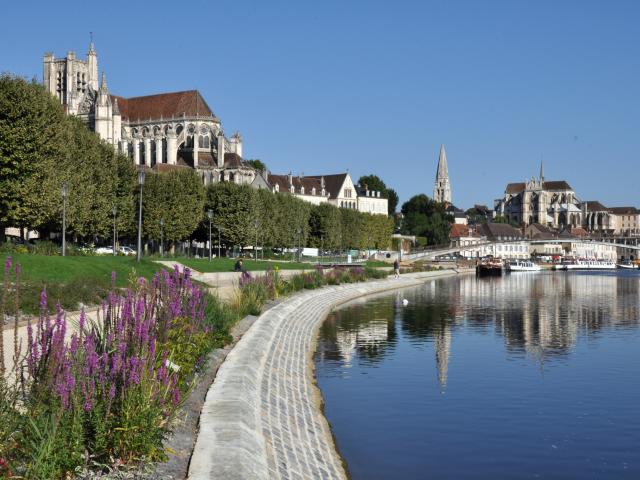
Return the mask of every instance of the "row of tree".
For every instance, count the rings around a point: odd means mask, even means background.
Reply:
[[[135,167],[129,158],[116,153],[112,146],[102,141],[77,118],[65,114],[59,102],[38,83],[5,74],[0,77],[0,233],[7,225],[38,231],[43,239],[60,230],[62,214],[62,185],[67,184],[66,223],[70,236],[91,241],[110,238],[115,224],[120,238],[135,238],[137,231],[137,208],[140,190]],[[244,246],[258,244],[272,247],[321,246],[327,249],[354,248],[388,248],[393,230],[393,220],[384,215],[371,215],[326,204],[315,206],[284,193],[279,194],[230,183],[213,184],[206,188],[194,170],[186,168],[162,174],[148,173],[143,186],[143,237],[148,240],[159,240],[161,235],[170,244],[189,239],[205,240],[208,233],[207,210],[213,213],[212,223],[220,229],[223,244],[227,246]],[[380,190],[397,205],[397,195],[374,175],[359,179],[373,190]]]
[[[65,115],[60,104],[37,83],[4,74],[0,76],[0,227],[11,226],[37,230],[46,235],[50,231],[59,231],[62,208],[62,185],[67,184],[67,223],[69,230],[80,236],[106,236],[111,231],[113,206],[118,209],[119,229],[124,232],[132,231],[135,223],[135,169],[130,160],[121,155],[117,155],[112,147],[100,141],[96,134],[90,132],[78,118]],[[4,228],[0,228],[0,235],[4,234]]]

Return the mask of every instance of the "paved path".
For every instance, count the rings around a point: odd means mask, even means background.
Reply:
[[[430,278],[455,275],[453,271],[405,274],[399,279],[389,279],[365,283],[344,285],[299,293],[263,314],[231,352],[221,367],[208,393],[200,418],[200,429],[191,461],[188,478],[192,480],[217,479],[346,479],[346,474],[334,445],[329,426],[321,411],[322,396],[315,384],[313,358],[318,329],[330,311],[338,305],[360,296],[419,284]]]

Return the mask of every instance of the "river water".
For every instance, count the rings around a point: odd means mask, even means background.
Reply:
[[[633,272],[548,272],[513,274],[498,278],[467,276],[430,281],[422,286],[353,302],[332,313],[321,328],[316,356],[316,376],[325,401],[325,412],[351,476],[355,479],[417,479],[616,478],[640,479],[640,274]]]

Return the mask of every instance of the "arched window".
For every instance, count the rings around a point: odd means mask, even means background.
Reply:
[[[225,181],[225,175],[224,171],[220,173],[220,181],[223,182]]]
[[[206,136],[199,136],[198,148],[202,149],[209,149],[210,147],[210,139],[208,135],[204,135]]]
[[[303,196],[305,193],[305,191],[304,186],[301,186],[300,191],[300,192]]]
[[[279,192],[279,184],[276,184],[275,187],[275,191],[278,192]]]
[[[233,172],[230,172],[229,175],[229,182],[234,182],[235,176]]]

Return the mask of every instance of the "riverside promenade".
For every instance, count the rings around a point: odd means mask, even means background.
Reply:
[[[431,272],[406,274],[399,278],[330,287],[298,293],[262,314],[227,357],[208,393],[200,416],[200,428],[190,465],[188,478],[192,480],[223,479],[347,479],[347,474],[333,442],[330,428],[322,412],[322,398],[315,382],[313,360],[318,328],[333,308],[361,296],[418,285],[433,279],[456,275],[458,271],[444,270]]]

